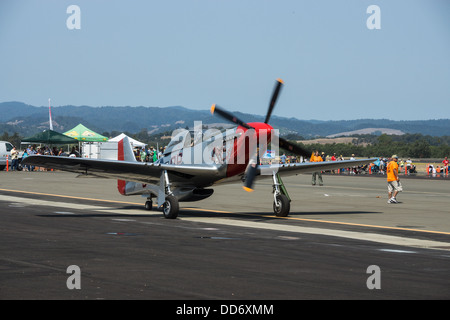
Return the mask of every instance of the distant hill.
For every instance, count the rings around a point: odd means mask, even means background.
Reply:
[[[135,133],[145,130],[153,133],[173,130],[180,127],[193,127],[195,121],[202,121],[202,124],[220,126],[221,119],[210,114],[209,110],[192,110],[180,106],[160,107],[132,106],[115,107],[107,106],[101,107],[79,106],[61,106],[52,108],[53,126],[56,131],[64,132],[82,123],[89,128],[100,133],[116,131]],[[269,124],[280,130],[281,134],[296,134],[306,138],[347,135],[351,132],[365,132],[369,129],[376,134],[391,130],[398,130],[390,132],[417,133],[434,136],[450,136],[450,119],[410,121],[400,121],[381,119],[367,119],[332,121],[302,120],[294,118],[286,118],[273,115]],[[23,136],[28,136],[49,128],[48,107],[43,106],[37,107],[18,102],[2,102],[0,106],[0,133],[7,132],[12,135],[15,131]],[[247,122],[264,121],[264,117],[238,112],[234,113]]]
[[[362,129],[345,132],[338,133],[336,134],[328,135],[327,138],[333,138],[341,136],[345,136],[364,135],[368,134],[377,135],[385,134],[390,135],[402,135],[406,133],[400,130],[385,128],[364,128],[366,129]]]

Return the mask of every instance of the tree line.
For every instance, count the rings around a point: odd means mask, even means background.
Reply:
[[[332,156],[333,152],[338,156],[342,155],[347,158],[353,154],[358,157],[388,157],[395,154],[402,158],[442,158],[450,156],[450,136],[435,137],[418,134],[392,135],[383,134],[379,136],[363,135],[354,137],[353,143],[311,144],[305,145],[299,142],[299,145],[307,149],[314,150],[318,150]]]

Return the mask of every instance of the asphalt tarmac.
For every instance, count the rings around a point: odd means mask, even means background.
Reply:
[[[400,204],[387,204],[387,188],[385,178],[324,175],[325,186],[311,186],[311,175],[301,175],[283,179],[292,200],[290,217],[275,218],[272,209],[272,188],[270,180],[257,181],[253,194],[243,191],[240,184],[216,186],[214,196],[199,202],[180,203],[180,214],[177,220],[164,219],[160,210],[144,211],[145,198],[138,196],[125,197],[118,194],[115,180],[91,178],[76,178],[75,174],[60,172],[0,172],[0,299],[70,299],[223,300],[383,299],[450,299],[450,181],[433,179],[402,179],[404,190],[398,197]],[[78,271],[72,271],[69,266],[76,266]]]

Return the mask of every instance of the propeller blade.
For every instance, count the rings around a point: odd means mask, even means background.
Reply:
[[[247,171],[244,184],[243,189],[248,192],[252,192],[253,190],[253,182],[256,175],[257,171],[258,164],[252,164],[248,167]]]
[[[213,115],[216,114],[229,121],[248,129],[253,128],[243,121],[239,119],[227,111],[226,111],[215,104],[213,104],[210,110]]]
[[[259,163],[258,150],[258,148],[255,148],[253,154],[252,152],[253,155],[250,160],[245,172],[245,177],[243,189],[248,192],[252,192],[253,190],[253,182],[256,175]]]
[[[275,105],[280,91],[283,84],[284,84],[283,80],[279,79],[277,79],[277,82],[273,92],[272,96],[266,116],[264,123],[268,123]]]
[[[297,155],[305,157],[309,157],[311,156],[311,152],[300,147],[291,143],[288,141],[280,137],[278,137],[279,141],[279,147],[294,153]]]

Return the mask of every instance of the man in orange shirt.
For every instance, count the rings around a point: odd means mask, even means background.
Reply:
[[[314,186],[316,183],[316,177],[318,174],[319,185],[322,186],[323,186],[323,182],[321,170],[317,172],[313,172],[312,175],[312,185]],[[323,160],[318,151],[314,151],[316,152],[311,156],[310,162],[322,162]]]
[[[402,188],[399,181],[398,172],[398,159],[397,155],[393,155],[392,157],[392,161],[388,162],[386,173],[387,171],[388,193],[388,203],[399,203],[396,199],[397,194],[402,191]]]

